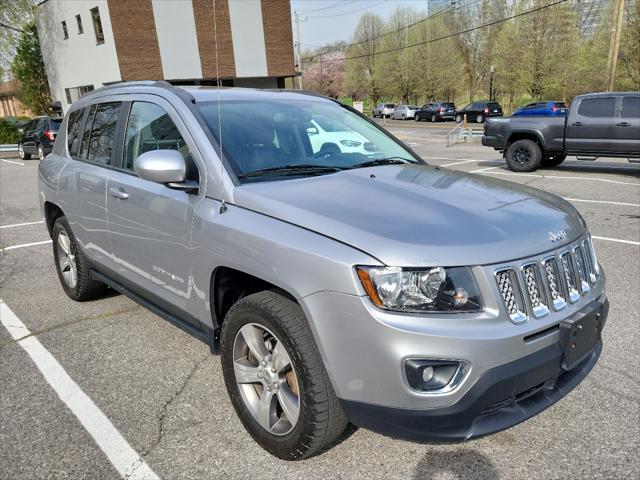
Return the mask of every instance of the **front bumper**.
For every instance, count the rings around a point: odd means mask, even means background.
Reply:
[[[580,383],[596,364],[602,349],[601,340],[576,367],[564,372],[561,367],[563,354],[560,344],[556,343],[525,357],[492,369],[484,373],[458,402],[448,407],[425,410],[390,408],[361,402],[341,401],[343,408],[352,423],[387,435],[419,441],[441,441],[464,440],[489,434],[511,427],[536,415],[562,398]],[[605,319],[608,312],[608,301],[599,307]]]

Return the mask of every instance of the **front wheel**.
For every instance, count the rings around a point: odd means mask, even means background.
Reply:
[[[304,313],[297,303],[275,291],[263,291],[243,298],[233,305],[226,316],[222,327],[221,350],[223,374],[231,401],[244,426],[257,443],[274,456],[287,460],[296,460],[309,457],[335,442],[344,431],[348,421],[336,397]]]
[[[482,114],[478,114],[476,118],[476,122],[479,123],[483,123],[484,121],[484,116]]]
[[[462,123],[463,121],[463,116],[461,114],[457,114],[455,118],[455,121],[458,123]]]
[[[506,161],[510,169],[517,172],[530,172],[535,170],[540,166],[542,158],[542,153],[540,148],[536,142],[527,139],[524,139],[513,142],[508,148],[506,152]]]
[[[38,159],[41,161],[44,160],[45,156],[44,150],[42,146],[43,145],[38,145],[37,150]]]
[[[551,167],[559,165],[566,159],[566,155],[564,154],[559,154],[557,155],[551,155],[545,156],[542,158],[541,165],[545,167]]]
[[[434,123],[437,121],[437,118],[435,114],[434,113],[431,117],[431,122]]]
[[[95,298],[103,294],[106,290],[106,285],[92,278],[89,267],[89,261],[79,246],[66,218],[62,216],[55,221],[53,228],[53,244],[54,258],[59,279],[65,294],[75,301],[83,301]]]

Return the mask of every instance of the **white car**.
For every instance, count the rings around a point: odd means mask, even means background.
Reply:
[[[415,114],[419,107],[412,105],[399,105],[394,111],[391,116],[392,119],[398,119],[405,120],[414,118]]]
[[[364,155],[371,156],[375,150],[375,146],[366,138],[348,127],[333,119],[318,115],[310,122],[312,126],[307,129],[314,154],[323,150],[330,152],[337,152],[336,147],[338,147],[341,153],[359,153]]]

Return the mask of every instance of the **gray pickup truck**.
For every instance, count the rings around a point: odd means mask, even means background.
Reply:
[[[631,161],[640,161],[640,92],[609,92],[577,96],[572,103],[567,116],[524,117],[492,118],[485,122],[482,144],[491,147],[503,153],[509,168],[514,171],[527,172],[535,170],[540,166],[548,167],[558,165],[563,162],[567,155],[575,155],[581,158],[593,160],[599,157],[618,157],[627,158]]]

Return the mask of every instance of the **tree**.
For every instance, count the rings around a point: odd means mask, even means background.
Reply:
[[[632,2],[627,4],[627,21],[624,26],[622,33],[616,82],[616,88],[620,90],[640,90],[640,0],[635,0],[635,6]]]
[[[3,26],[0,29],[0,81],[5,80],[7,75],[10,71],[10,66],[16,50],[19,41],[22,28],[34,20],[33,8],[37,2],[36,0],[0,0],[0,22]]]
[[[45,69],[36,28],[34,22],[25,26],[16,50],[11,66],[11,72],[20,85],[16,96],[27,109],[37,114],[52,114],[51,99]]]
[[[313,61],[306,66],[303,72],[303,83],[305,89],[315,91],[319,93],[333,98],[337,98],[343,95],[344,63],[345,54],[335,49],[334,51],[329,52],[314,56]]]
[[[375,54],[378,50],[380,39],[384,26],[382,19],[377,15],[370,13],[366,13],[361,16],[352,38],[352,44],[347,53],[347,57],[361,57],[346,61],[345,81],[344,85],[347,91],[358,98],[367,95],[376,103],[381,97],[382,93],[378,80],[377,70],[379,63]]]

